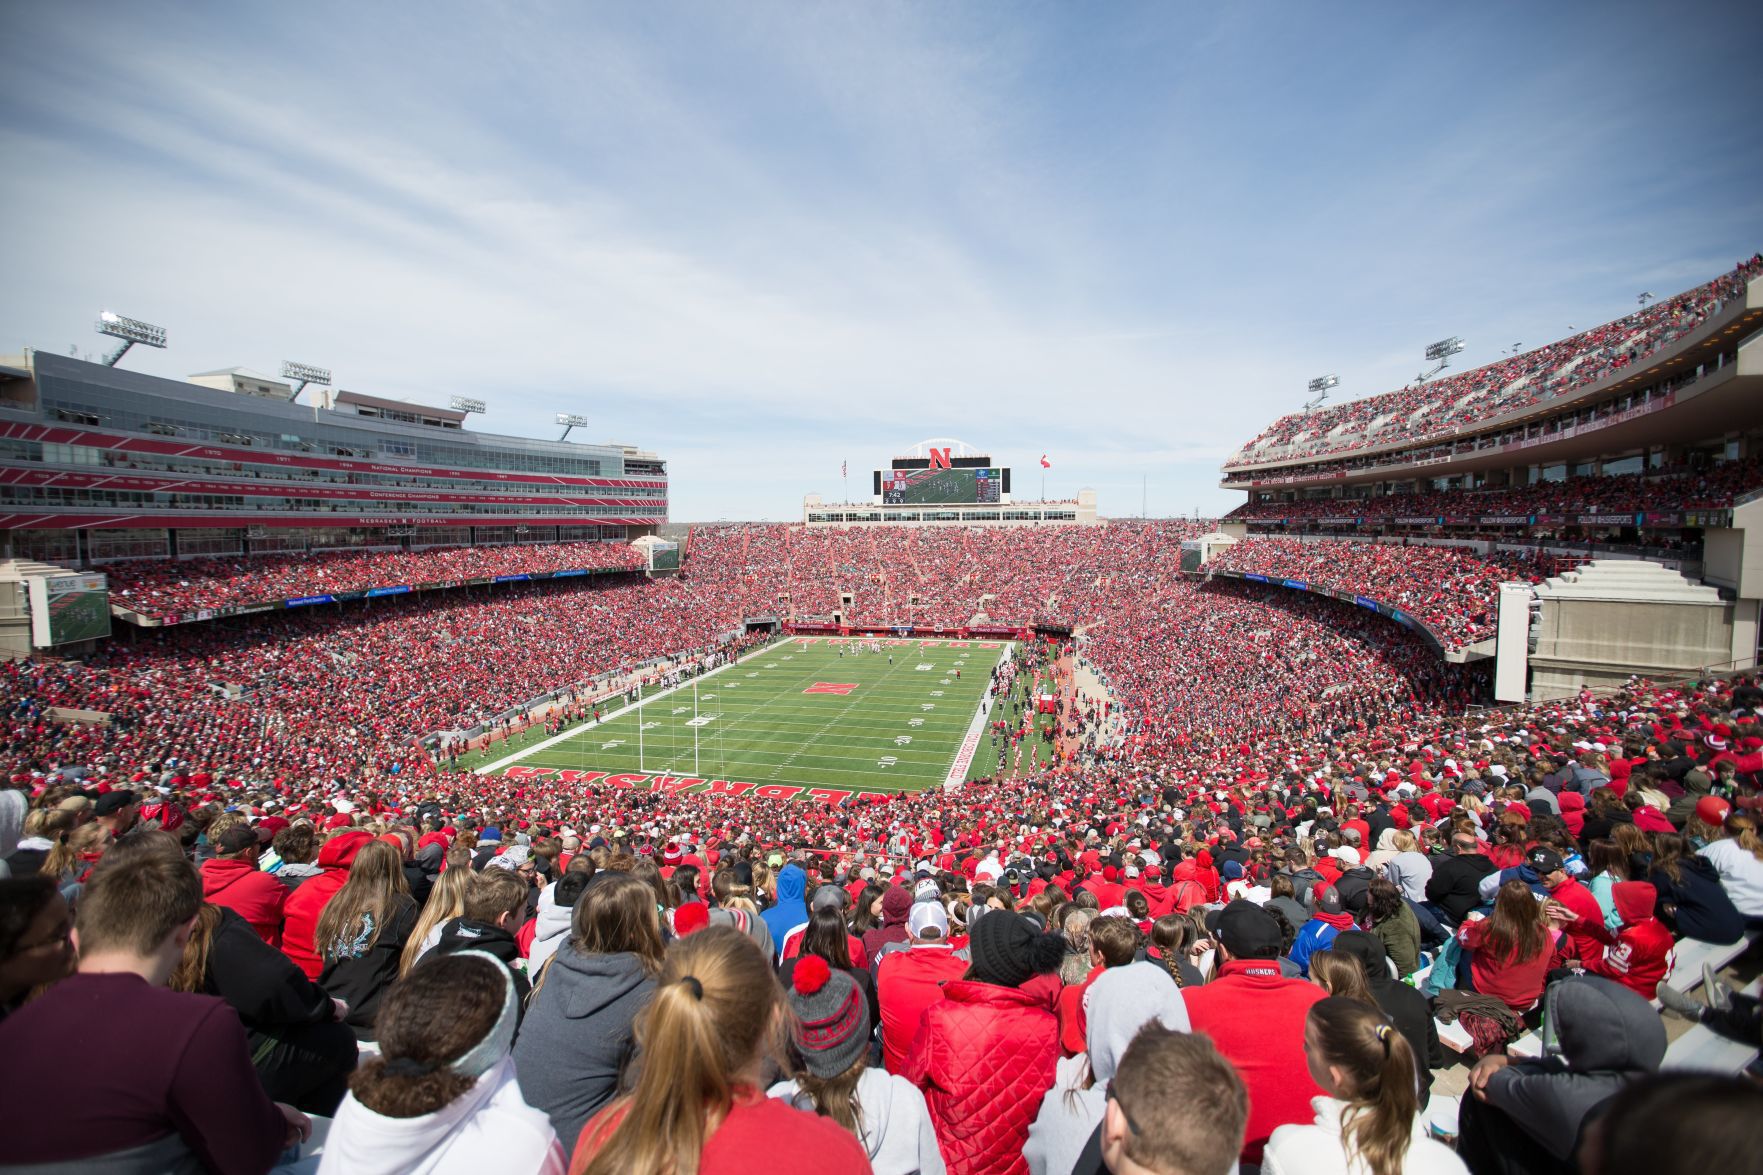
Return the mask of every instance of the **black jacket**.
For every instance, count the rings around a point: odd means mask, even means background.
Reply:
[[[345,1021],[361,1040],[374,1040],[374,1021],[381,995],[398,977],[402,952],[419,916],[415,902],[406,902],[393,914],[372,945],[360,956],[333,958],[326,963],[318,981],[327,993],[349,1005]]]
[[[1332,951],[1354,955],[1364,966],[1372,995],[1388,1020],[1407,1039],[1419,1063],[1422,1105],[1426,1100],[1433,1081],[1432,1069],[1445,1067],[1447,1060],[1438,1037],[1436,1023],[1426,997],[1417,989],[1390,976],[1384,943],[1374,935],[1361,931],[1346,931],[1336,936],[1330,945]]]
[[[202,992],[223,999],[234,1009],[247,1031],[275,1035],[291,1026],[326,1022],[333,1018],[334,1006],[323,987],[313,982],[279,950],[268,945],[242,917],[230,908],[220,907],[222,917],[211,938]]]
[[[495,925],[472,920],[462,916],[453,919],[445,924],[433,953],[443,955],[472,950],[487,953],[501,961],[511,972],[523,1013],[531,982],[517,964],[521,957],[517,942],[510,932]]]
[[[1455,923],[1461,923],[1469,912],[1481,904],[1478,889],[1480,880],[1496,869],[1489,857],[1479,853],[1467,855],[1452,855],[1436,858],[1434,870],[1426,886],[1426,897],[1445,911]]]
[[[1722,885],[1715,868],[1704,858],[1694,854],[1678,859],[1680,880],[1675,881],[1661,869],[1651,867],[1644,878],[1656,888],[1658,915],[1681,936],[1721,944],[1737,942],[1745,931],[1745,920]]]

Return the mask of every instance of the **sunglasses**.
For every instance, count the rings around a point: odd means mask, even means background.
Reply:
[[[1113,1088],[1112,1078],[1105,1086],[1105,1099],[1113,1102],[1120,1107],[1122,1113],[1125,1118],[1130,1133],[1136,1136],[1142,1132],[1131,1112],[1118,1097]]]

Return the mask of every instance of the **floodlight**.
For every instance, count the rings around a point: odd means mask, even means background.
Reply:
[[[1429,361],[1443,361],[1464,350],[1466,345],[1461,337],[1453,336],[1429,345],[1425,352],[1425,358]]]
[[[456,395],[451,398],[450,404],[453,410],[468,413],[477,413],[481,414],[486,412],[486,403],[479,399]]]
[[[1648,302],[1655,299],[1655,295],[1650,292],[1644,291],[1637,295],[1637,300],[1640,306],[1644,308]]]
[[[283,361],[280,371],[283,378],[299,382],[289,400],[297,399],[308,384],[317,384],[323,386],[332,385],[331,370],[291,361]]]
[[[1339,378],[1333,374],[1312,379],[1308,383],[1308,389],[1312,394],[1324,392],[1339,385]]]
[[[167,336],[165,328],[116,314],[105,310],[94,327],[98,333],[122,340],[122,345],[103,362],[107,366],[114,366],[135,343],[161,349],[167,346]]]
[[[557,413],[556,418],[556,423],[565,427],[559,439],[566,440],[571,430],[575,427],[586,427],[590,422],[590,417],[579,414]]]

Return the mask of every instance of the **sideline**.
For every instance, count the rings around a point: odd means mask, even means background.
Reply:
[[[951,765],[942,785],[945,791],[955,791],[963,786],[977,748],[992,711],[994,698],[988,686],[965,735],[958,747]],[[994,672],[1010,657],[1015,648],[1016,641],[1005,642],[994,665]]]

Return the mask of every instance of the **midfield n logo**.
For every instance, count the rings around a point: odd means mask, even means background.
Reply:
[[[931,469],[951,469],[951,447],[945,447],[940,449],[934,448],[928,450]]]

